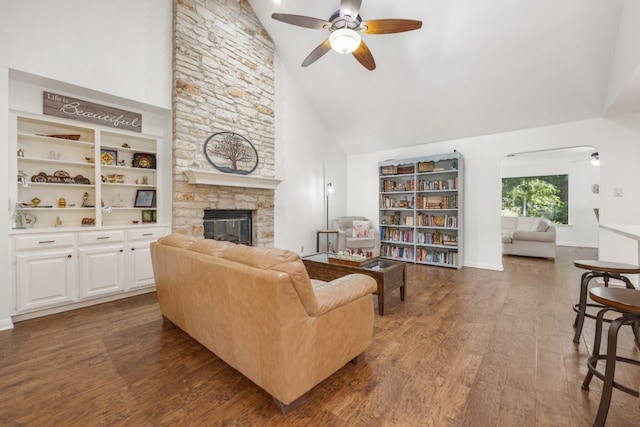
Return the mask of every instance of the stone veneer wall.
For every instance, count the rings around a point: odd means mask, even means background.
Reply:
[[[274,63],[274,45],[246,0],[174,0],[173,119],[173,231],[196,236],[203,236],[202,218],[204,209],[246,209],[254,211],[254,246],[273,247],[274,211],[274,190],[187,184],[183,171],[195,169],[217,172],[208,162],[203,152],[204,141],[213,133],[224,131],[236,132],[252,142],[259,154],[259,165],[251,175],[270,179],[275,176]]]

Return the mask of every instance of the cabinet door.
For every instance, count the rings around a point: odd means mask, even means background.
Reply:
[[[124,290],[125,277],[124,248],[124,244],[115,244],[111,245],[101,245],[81,247],[79,250],[80,266],[80,298],[88,298],[106,295],[116,293]]]
[[[154,278],[150,252],[150,240],[143,240],[139,241],[134,241],[129,244],[130,253],[129,260],[129,271],[128,290],[151,286],[154,286]]]
[[[73,302],[75,298],[74,290],[76,285],[75,276],[76,263],[72,247],[62,249],[54,249],[43,251],[23,252],[16,255],[17,268],[16,273],[16,280],[17,311],[20,312]]]

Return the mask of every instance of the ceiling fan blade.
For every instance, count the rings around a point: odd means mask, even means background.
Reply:
[[[361,26],[365,29],[361,30],[363,34],[389,34],[409,31],[419,29],[422,27],[422,22],[417,20],[397,19],[377,19],[379,20],[374,20],[362,22]]]
[[[371,71],[375,69],[376,67],[375,61],[372,54],[367,46],[364,41],[361,41],[359,47],[352,53],[355,58],[366,68]]]
[[[301,66],[306,67],[310,65],[327,53],[331,48],[329,40],[328,39],[324,41],[311,52],[303,62]]]
[[[342,0],[340,7],[340,16],[344,18],[347,17],[352,21],[355,20],[358,15],[362,0]]]
[[[316,18],[290,14],[272,13],[272,19],[273,19],[290,24],[306,28],[317,29],[327,29],[331,27],[331,22],[324,20]]]

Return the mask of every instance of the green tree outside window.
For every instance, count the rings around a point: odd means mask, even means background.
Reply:
[[[568,224],[568,175],[553,175],[549,176],[502,178],[502,215],[517,216],[544,217],[558,224]]]

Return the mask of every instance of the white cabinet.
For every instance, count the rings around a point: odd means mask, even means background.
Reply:
[[[154,284],[154,279],[150,251],[150,243],[156,240],[160,237],[169,233],[169,229],[158,227],[145,229],[135,230],[129,230],[128,248],[129,252],[128,258],[129,262],[128,270],[129,274],[128,285],[130,290],[150,286]]]
[[[88,231],[81,230],[40,233],[27,232],[12,235],[15,271],[13,284],[15,299],[14,315],[26,315],[36,317],[39,311],[47,315],[53,310],[60,311],[154,290],[154,279],[150,251],[150,243],[170,233],[170,227],[144,227],[140,226],[129,229],[120,229],[105,227]]]
[[[15,277],[20,286],[16,288],[16,312],[28,311],[67,304],[76,300],[76,282],[75,278],[76,264],[75,247],[68,243],[72,242],[72,236],[68,234],[57,236],[50,235],[21,237],[16,238],[15,247],[23,250],[16,252],[15,263]]]
[[[78,233],[79,246],[78,250],[79,266],[79,290],[81,299],[97,297],[125,291],[125,240],[124,231],[118,230],[85,232]]]
[[[170,216],[169,207],[170,191],[163,194],[156,190],[171,180],[171,170],[163,166],[159,138],[153,136],[49,116],[12,111],[10,117],[8,177],[17,177],[9,183],[10,206],[22,205],[25,215],[18,223],[27,229],[9,229],[13,250],[12,284],[15,316],[26,318],[106,301],[153,290],[154,281],[149,250],[149,243],[170,232]]]
[[[390,259],[457,268],[461,268],[463,264],[463,159],[460,153],[455,152],[440,155],[400,160],[379,162],[381,256]]]

